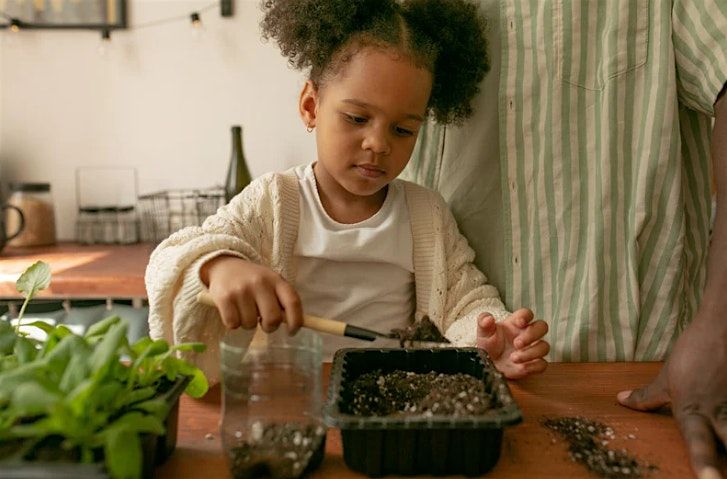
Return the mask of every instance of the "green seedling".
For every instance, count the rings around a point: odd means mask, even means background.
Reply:
[[[188,343],[171,346],[165,341],[145,337],[132,344],[127,341],[127,323],[116,315],[96,323],[81,337],[62,325],[52,326],[42,322],[35,322],[28,325],[42,329],[47,336],[43,342],[28,337],[5,321],[0,321],[0,442],[24,440],[36,445],[50,437],[61,437],[60,449],[79,451],[82,462],[94,462],[102,450],[107,469],[115,479],[134,479],[141,477],[142,463],[141,435],[148,433],[160,435],[165,433],[163,424],[171,406],[160,395],[168,385],[184,375],[192,377],[185,392],[195,398],[204,395],[208,388],[207,380],[200,370],[178,356],[177,352],[202,352],[206,345],[199,343]],[[46,263],[38,262],[27,269],[16,283],[17,289],[26,296],[18,318],[19,325],[28,303],[36,293],[50,285],[50,270]]]

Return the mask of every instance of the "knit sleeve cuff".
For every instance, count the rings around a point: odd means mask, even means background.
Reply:
[[[174,343],[191,342],[201,342],[206,344],[207,348],[203,353],[191,355],[185,355],[185,358],[196,364],[205,374],[211,384],[218,382],[220,377],[219,366],[219,341],[225,332],[225,328],[216,309],[197,302],[197,295],[206,288],[200,277],[200,268],[208,261],[222,255],[228,255],[246,259],[244,255],[233,250],[219,250],[203,255],[192,263],[184,276],[182,286],[174,301]]]
[[[502,321],[511,314],[509,311],[498,308],[477,309],[468,313],[451,324],[443,335],[456,347],[475,347],[477,336],[477,321],[480,314],[486,312],[492,314],[497,323]]]

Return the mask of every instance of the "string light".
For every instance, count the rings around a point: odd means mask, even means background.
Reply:
[[[191,22],[193,28],[198,29],[202,28],[202,23],[198,12],[194,12],[190,14],[190,18]]]
[[[232,16],[232,0],[216,0],[215,2],[195,11],[190,14],[160,19],[138,24],[123,29],[129,31],[144,29],[181,21],[186,19],[190,20],[195,30],[202,30],[203,26],[201,18],[201,14],[213,8],[219,7],[221,16],[226,17]],[[17,32],[25,25],[21,20],[11,17],[1,10],[0,15],[8,20],[4,25],[0,24],[0,28],[6,27],[12,32]],[[101,32],[103,41],[110,41],[110,29],[102,27]],[[32,23],[27,23],[27,27],[32,27]]]
[[[103,29],[101,32],[101,41],[98,47],[98,53],[102,56],[106,55],[110,46],[111,38],[111,33],[109,29]]]
[[[211,9],[219,6],[219,2],[215,2],[193,12],[194,13],[162,19],[155,20],[133,26],[130,30],[138,30],[157,26],[182,21],[182,20],[193,21],[193,15],[196,14],[199,20],[201,27],[201,14]]]

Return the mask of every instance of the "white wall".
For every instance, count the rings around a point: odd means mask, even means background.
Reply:
[[[125,166],[137,168],[140,194],[167,188],[207,187],[223,182],[230,151],[229,127],[236,123],[243,125],[245,153],[254,176],[314,159],[314,138],[306,132],[297,115],[297,97],[305,75],[289,68],[274,43],[262,43],[259,32],[259,0],[235,0],[235,17],[222,18],[216,6],[202,14],[204,33],[195,37],[187,17],[190,12],[212,4],[214,0],[189,1],[169,0],[129,0],[129,30],[113,31],[111,44],[105,55],[99,55],[100,36],[98,32],[37,30],[12,34],[5,29],[0,35],[0,181],[50,181],[56,205],[58,236],[63,239],[73,239],[76,208],[75,172],[78,167],[99,166]],[[144,23],[177,16],[185,18],[165,25],[134,29]]]

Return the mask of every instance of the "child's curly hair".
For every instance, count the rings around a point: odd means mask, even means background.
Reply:
[[[361,48],[371,46],[386,48],[394,47],[411,58],[414,63],[432,72],[433,86],[428,108],[439,123],[458,123],[472,114],[471,100],[479,91],[479,84],[489,68],[485,35],[485,21],[473,4],[464,0],[262,0],[264,17],[261,23],[263,38],[276,40],[291,65],[298,69],[310,69],[309,78],[318,87],[338,71]]]

